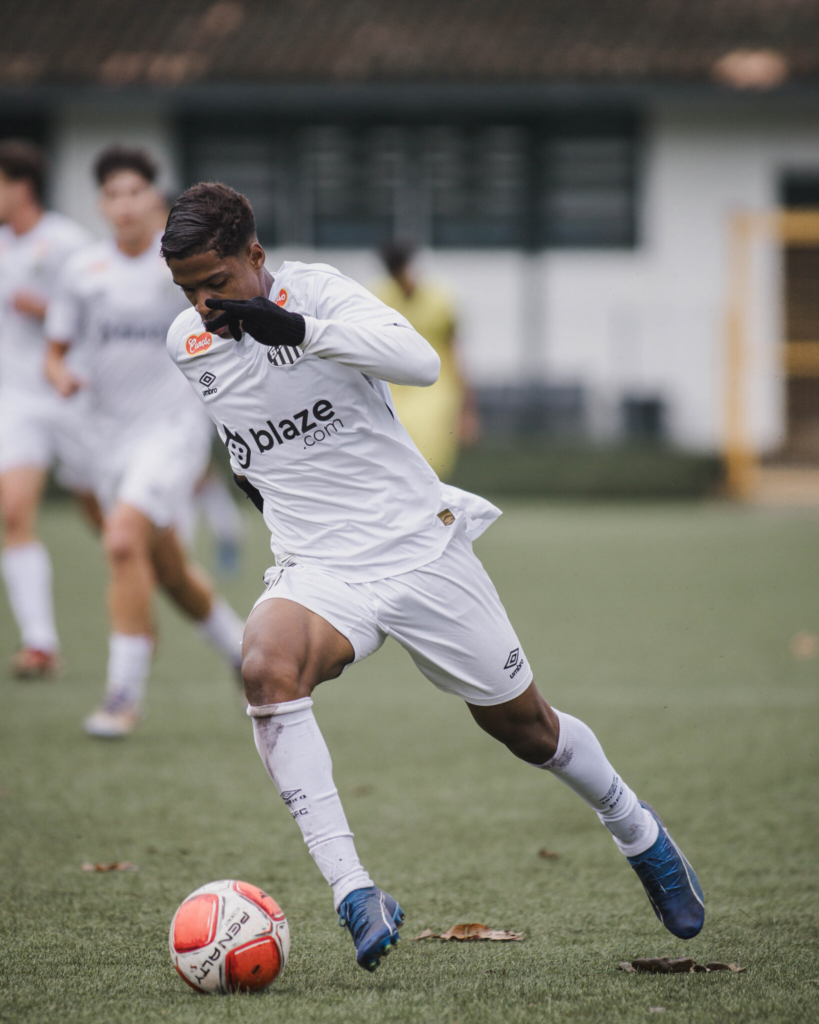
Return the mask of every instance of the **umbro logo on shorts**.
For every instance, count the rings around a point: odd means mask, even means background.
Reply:
[[[504,667],[505,670],[512,669],[509,678],[514,679],[524,666],[525,660],[521,654],[520,648],[516,648],[510,652]]]
[[[207,370],[199,379],[199,383],[203,385],[204,389],[202,393],[203,395],[208,396],[217,393],[218,389],[212,386],[216,380],[215,374]]]
[[[302,438],[304,448],[310,448],[337,431],[345,425],[336,415],[331,402],[327,400],[319,400],[309,409],[301,410],[275,424],[272,420],[267,420],[264,425],[257,428],[247,428],[258,453],[263,454],[296,438]],[[250,468],[252,449],[250,444],[240,433],[235,432],[224,426],[224,442],[230,453],[242,469]]]

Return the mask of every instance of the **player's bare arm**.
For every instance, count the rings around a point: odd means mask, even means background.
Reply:
[[[15,311],[31,318],[40,323],[44,321],[48,304],[46,299],[39,294],[30,290],[22,289],[15,293],[13,300],[13,307]]]
[[[54,341],[49,341],[45,359],[44,370],[46,377],[62,398],[67,398],[74,394],[84,386],[84,382],[71,370],[66,361],[71,346],[70,342]]]

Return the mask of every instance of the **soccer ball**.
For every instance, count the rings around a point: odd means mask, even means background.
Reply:
[[[269,985],[280,973],[287,961],[290,943],[289,929],[286,917],[274,900],[258,887],[246,882],[231,880],[210,882],[190,894],[177,909],[170,927],[169,943],[172,962],[185,982],[198,991],[207,993],[260,990]]]

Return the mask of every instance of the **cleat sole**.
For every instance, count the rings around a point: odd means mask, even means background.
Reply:
[[[390,935],[385,936],[369,954],[367,961],[359,964],[371,973],[375,971],[379,965],[381,960],[387,956],[391,950],[400,940],[400,935],[396,932]],[[398,906],[392,920],[399,929],[404,921],[405,914]]]

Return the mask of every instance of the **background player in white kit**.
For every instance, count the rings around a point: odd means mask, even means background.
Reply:
[[[539,694],[523,651],[489,578],[472,551],[471,542],[499,513],[489,502],[440,483],[395,416],[386,382],[426,386],[438,376],[438,356],[405,319],[330,266],[286,263],[273,275],[267,270],[248,200],[222,184],[199,184],[182,195],[171,210],[161,247],[176,280],[195,308],[177,318],[168,335],[168,350],[208,409],[228,447],[237,480],[263,511],[276,561],[245,630],[243,673],[257,748],[274,783],[300,827],[313,858],[332,887],[340,921],[353,936],[358,964],[371,971],[396,940],[403,913],[395,900],[374,885],[359,860],[333,779],[330,757],[311,709],[313,688],[377,649],[388,635],[398,640],[434,686],[464,699],[477,723],[522,759],[559,777],[594,809],[640,877],[658,917],[678,937],[698,934],[705,918],[702,891],[694,873],[654,811],[637,797],[614,771],[592,731],[581,721],[551,708]]]
[[[81,395],[65,401],[53,391],[44,375],[45,342],[43,322],[59,271],[68,256],[91,240],[85,230],[65,217],[43,209],[44,159],[39,147],[27,141],[7,140],[0,142],[0,334],[0,514],[3,526],[2,574],[23,644],[11,664],[15,675],[25,678],[53,675],[57,667],[59,643],[53,607],[51,558],[36,534],[36,515],[48,469],[56,463],[59,481],[79,495],[87,513],[98,523],[99,511],[94,499],[88,459],[82,440],[84,402]]]
[[[189,561],[179,540],[177,525],[187,520],[195,486],[208,466],[212,428],[195,399],[168,359],[164,343],[169,324],[180,309],[180,296],[159,253],[156,217],[161,198],[154,184],[158,169],[143,151],[114,148],[102,153],[95,166],[103,213],[114,229],[115,239],[94,244],[75,254],[65,267],[47,316],[46,333],[50,341],[47,366],[49,378],[62,396],[71,395],[89,385],[98,494],[105,513],[104,544],[110,572],[109,609],[111,628],[105,703],[85,721],[86,732],[111,738],[129,733],[138,721],[154,646],[152,595],[156,583],[162,586],[179,608],[196,621],[234,669],[240,665],[242,621]],[[67,353],[77,343],[81,349],[89,378],[79,377],[67,363]]]

